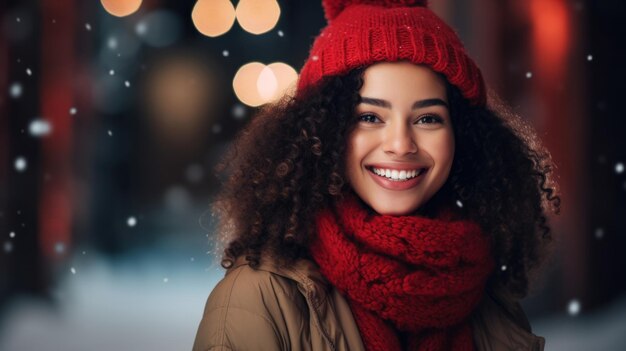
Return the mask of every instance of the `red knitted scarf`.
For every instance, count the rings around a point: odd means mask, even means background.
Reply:
[[[383,350],[474,350],[472,331],[468,317],[482,297],[486,281],[494,265],[490,250],[490,239],[483,234],[478,224],[468,221],[451,221],[451,211],[436,219],[414,216],[371,215],[354,196],[348,195],[337,207],[335,211],[327,209],[321,211],[316,218],[318,234],[311,245],[311,252],[323,275],[347,298],[360,331],[363,342],[368,351]]]

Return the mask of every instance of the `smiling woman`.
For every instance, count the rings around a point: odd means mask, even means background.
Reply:
[[[534,335],[518,301],[528,293],[530,272],[538,267],[552,238],[545,214],[550,204],[558,214],[560,199],[550,178],[553,163],[529,127],[498,105],[488,105],[486,90],[479,70],[465,52],[455,33],[420,1],[327,1],[323,2],[329,24],[318,37],[301,72],[295,96],[263,107],[239,136],[219,169],[227,178],[213,209],[221,219],[220,233],[227,244],[222,261],[226,274],[209,296],[195,341],[194,350],[510,350],[542,350],[545,339]]]
[[[447,105],[447,94],[445,80],[427,67],[405,62],[387,62],[374,64],[364,71],[364,84],[360,91],[361,101],[357,106],[356,113],[360,119],[347,138],[346,173],[349,184],[359,197],[379,214],[409,215],[425,203],[442,187],[448,177],[451,168],[455,150],[453,129]]]

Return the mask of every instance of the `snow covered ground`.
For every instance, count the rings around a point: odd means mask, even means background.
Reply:
[[[0,351],[33,351],[37,350],[60,351],[148,350],[153,351],[190,350],[208,293],[222,275],[221,269],[210,263],[209,257],[189,257],[181,255],[166,255],[151,252],[144,254],[135,254],[127,259],[118,259],[114,263],[90,253],[75,258],[65,271],[54,291],[52,302],[24,298],[13,301],[7,313],[0,317]],[[563,315],[539,320],[531,320],[535,333],[547,337],[546,350],[558,351],[597,350],[623,350],[626,343],[626,296],[604,310],[591,314],[583,313],[573,318],[564,311]]]

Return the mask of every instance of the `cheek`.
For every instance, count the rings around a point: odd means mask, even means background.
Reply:
[[[454,137],[451,131],[450,131],[437,138],[430,139],[427,145],[425,145],[428,149],[429,153],[434,160],[436,164],[443,168],[450,168],[454,158],[455,150],[455,144]]]
[[[349,174],[356,172],[360,169],[361,163],[367,151],[366,151],[368,147],[367,143],[367,139],[362,133],[354,132],[347,138],[346,153],[345,159],[346,161],[346,172]]]

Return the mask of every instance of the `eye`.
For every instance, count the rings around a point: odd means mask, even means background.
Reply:
[[[362,122],[371,123],[375,123],[380,122],[380,119],[375,115],[370,113],[366,113],[359,116],[358,117],[359,121]]]
[[[440,117],[436,115],[425,115],[418,119],[419,120],[415,123],[418,124],[433,124],[437,123],[441,124],[443,123],[443,119]]]

